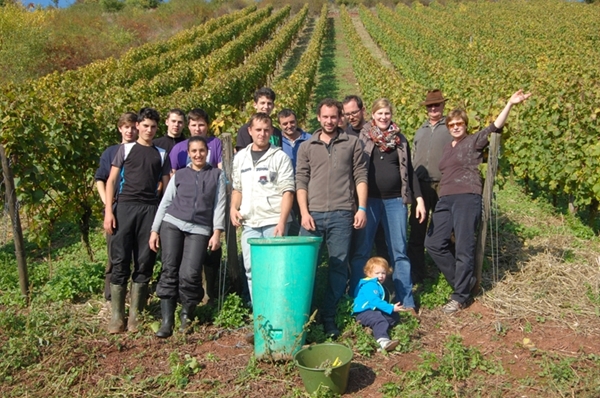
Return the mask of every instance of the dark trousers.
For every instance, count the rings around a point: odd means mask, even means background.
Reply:
[[[439,186],[439,182],[427,182],[423,181],[419,183],[426,211],[425,220],[420,224],[415,214],[416,207],[415,203],[411,206],[411,210],[409,218],[410,232],[408,243],[407,252],[411,265],[411,273],[413,282],[417,283],[421,282],[428,277],[425,262],[424,244],[427,233],[430,215],[430,211],[433,212],[439,199],[437,191]]]
[[[160,233],[162,252],[162,270],[156,292],[158,297],[162,299],[179,298],[183,306],[199,305],[204,296],[204,290],[202,286],[202,265],[206,259],[209,236],[188,233],[167,222],[162,222]]]
[[[222,247],[219,247],[219,249],[209,252],[206,256],[204,263],[204,270],[206,277],[206,292],[210,299],[216,299],[220,293],[219,288],[219,278],[222,254]]]
[[[106,234],[105,235],[107,246],[107,251],[108,255],[107,262],[105,268],[105,277],[104,296],[107,301],[111,301],[110,284],[112,276],[112,264],[110,259],[111,245],[111,241],[112,235]]]
[[[426,248],[438,267],[454,290],[450,298],[464,304],[468,300],[470,293],[470,287],[475,265],[475,252],[477,236],[477,229],[481,218],[482,208],[482,200],[481,195],[473,194],[459,194],[445,196],[440,199],[432,216],[432,224],[425,242]],[[451,235],[454,231],[455,241],[455,255],[451,249]]]
[[[380,338],[389,338],[388,329],[393,326],[399,321],[399,317],[397,313],[393,313],[390,315],[378,310],[368,310],[356,314],[356,319],[361,322],[362,325],[372,328],[374,337],[376,340]]]
[[[120,203],[116,206],[115,215],[117,227],[111,238],[110,249],[110,260],[113,266],[111,283],[115,285],[127,285],[130,275],[134,283],[150,283],[156,258],[156,253],[150,249],[148,242],[154,217],[157,209],[156,205]],[[134,263],[133,274],[130,265],[132,257]]]

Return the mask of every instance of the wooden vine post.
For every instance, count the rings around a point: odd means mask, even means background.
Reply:
[[[21,293],[24,297],[28,297],[28,273],[24,247],[23,235],[18,210],[13,176],[5,150],[4,146],[0,143],[0,158],[3,172],[5,187],[5,201],[8,206],[8,210],[13,230],[13,236],[19,276],[19,281]]]
[[[498,167],[498,159],[501,137],[499,133],[492,133],[490,137],[489,151],[486,177],[483,189],[482,199],[483,209],[482,218],[477,242],[475,258],[475,270],[477,281],[473,291],[474,294],[479,293],[481,284],[483,262],[485,251],[488,221],[490,217],[494,183]]]
[[[237,240],[236,229],[231,223],[230,218],[226,215],[226,233],[225,231],[227,250],[227,268],[231,277],[232,287],[235,292],[241,293],[242,289],[242,281],[240,275],[240,270],[238,260]],[[232,189],[233,155],[233,141],[231,133],[226,133],[218,137],[222,140],[223,146],[223,169],[226,175],[227,181],[227,195],[226,214],[229,214]]]

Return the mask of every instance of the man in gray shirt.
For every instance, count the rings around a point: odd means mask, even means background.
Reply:
[[[366,212],[368,188],[367,167],[363,153],[363,145],[357,137],[348,134],[337,125],[342,113],[342,104],[330,98],[321,101],[317,109],[317,117],[321,127],[298,149],[296,169],[296,180],[297,198],[301,214],[301,225],[300,236],[322,236],[328,251],[328,282],[321,310],[325,333],[336,338],[340,333],[335,323],[336,305],[346,290],[348,279],[349,255],[353,229],[360,229],[366,226]],[[356,205],[355,193],[358,200],[358,209]]]
[[[413,165],[419,180],[421,191],[425,204],[425,220],[421,224],[412,210],[409,219],[410,229],[410,234],[407,253],[411,263],[412,278],[414,283],[419,283],[428,277],[425,266],[424,243],[428,226],[429,213],[433,211],[438,201],[438,191],[441,174],[438,167],[444,147],[453,140],[445,124],[444,108],[446,100],[440,90],[436,89],[428,92],[425,101],[421,103],[427,110],[428,119],[415,134],[413,146]]]

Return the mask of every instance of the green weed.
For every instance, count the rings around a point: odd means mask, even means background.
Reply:
[[[189,377],[192,375],[197,373],[201,370],[201,366],[195,357],[190,356],[189,354],[185,354],[183,361],[180,360],[179,354],[177,351],[173,351],[169,356],[169,362],[171,373],[167,380],[168,383],[178,388],[184,388],[189,382]]]
[[[446,280],[443,274],[439,273],[436,281],[427,280],[424,282],[423,291],[419,296],[420,304],[424,307],[430,309],[441,306],[447,302],[449,297],[453,290]]]
[[[548,355],[545,355],[540,363],[542,370],[539,375],[543,377],[549,377],[558,387],[569,387],[577,384],[579,378],[571,365],[578,360],[575,358],[559,358]]]
[[[463,346],[461,337],[457,335],[451,335],[445,345],[444,355],[439,358],[433,353],[427,351],[421,355],[422,361],[415,370],[411,370],[401,374],[401,384],[404,389],[404,393],[399,389],[395,389],[389,384],[385,385],[381,391],[386,397],[403,396],[417,397],[424,396],[433,396],[452,397],[457,395],[456,386],[471,376],[476,369],[491,374],[504,374],[503,368],[494,362],[485,360],[480,352],[475,348]]]
[[[227,296],[224,302],[221,310],[215,318],[215,325],[228,329],[236,329],[245,325],[250,311],[244,306],[242,299],[237,294],[233,293]]]
[[[244,385],[253,380],[257,380],[262,373],[262,370],[259,368],[257,358],[252,354],[247,365],[240,373],[235,381],[236,384],[240,384]]]
[[[391,339],[400,341],[396,351],[405,352],[403,353],[409,352],[413,349],[414,345],[414,336],[419,326],[419,322],[414,316],[404,313],[400,313],[400,322],[392,328],[390,335]]]
[[[336,309],[335,322],[339,329],[343,330],[348,326],[356,322],[353,315],[353,300],[349,295],[344,295],[339,301]]]
[[[356,352],[365,357],[369,357],[380,347],[370,332],[370,329],[364,328],[359,322],[355,321],[345,329],[343,335],[345,338],[345,344],[351,347]]]

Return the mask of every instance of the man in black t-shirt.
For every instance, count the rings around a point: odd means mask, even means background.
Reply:
[[[115,182],[120,181],[117,188],[115,206],[108,200],[105,207],[104,230],[111,235],[110,261],[114,265],[111,280],[111,304],[112,314],[108,329],[109,333],[120,333],[124,331],[125,297],[130,274],[132,278],[131,302],[127,329],[131,332],[138,332],[138,315],[144,308],[148,292],[148,284],[151,278],[157,254],[150,249],[149,242],[151,227],[159,202],[159,182],[164,188],[168,184],[171,167],[166,151],[153,145],[152,140],[156,133],[160,117],[157,111],[151,108],[142,108],[138,115],[136,126],[138,133],[138,141],[120,146],[113,160],[109,177],[106,184],[106,197],[110,198],[115,196]],[[134,261],[133,275],[130,268],[132,254]]]
[[[253,106],[256,110],[257,113],[263,113],[270,115],[274,107],[274,103],[276,98],[276,93],[270,88],[264,87],[254,92],[254,101]],[[237,152],[246,147],[253,142],[252,138],[249,132],[249,123],[246,123],[238,130],[235,149]],[[270,139],[270,143],[278,147],[282,147],[282,134],[280,129],[273,127],[273,132]]]
[[[153,139],[153,144],[157,147],[165,149],[168,155],[176,144],[185,140],[186,139],[183,134],[183,130],[185,125],[186,119],[185,113],[180,109],[174,108],[169,111],[165,123],[167,126],[167,134],[159,138]]]

